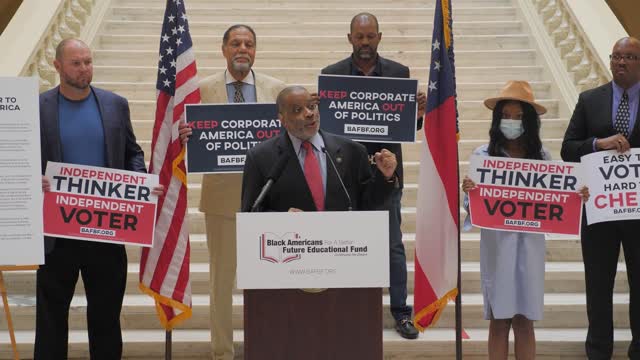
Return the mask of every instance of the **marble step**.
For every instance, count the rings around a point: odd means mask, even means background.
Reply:
[[[323,67],[349,57],[352,51],[347,44],[336,39],[334,48],[330,50],[261,50],[257,51],[255,66],[256,70],[280,69],[300,71],[304,70],[318,74]],[[536,51],[525,47],[514,49],[494,49],[462,50],[456,52],[456,67],[479,66],[528,66],[536,64]],[[426,40],[424,46],[404,49],[402,45],[396,46],[389,43],[380,49],[381,56],[397,61],[409,67],[414,71],[418,71],[423,67],[428,67],[430,57]],[[125,57],[137,57],[135,63],[141,66],[125,63],[127,67],[155,68],[158,60],[157,50],[158,44],[150,39],[145,45],[123,49],[105,49],[98,51],[98,57],[105,51],[117,51]],[[226,61],[219,49],[207,50],[196,50],[196,60],[199,70],[211,68],[212,72],[223,71],[226,67]],[[117,68],[117,64],[108,63],[94,66],[96,72],[111,66]],[[157,69],[153,69],[154,80]],[[123,37],[122,41],[129,41]],[[296,83],[303,83],[297,79]]]
[[[130,100],[156,100],[156,82],[99,82],[95,81],[91,83],[97,87],[103,88],[114,92]],[[458,100],[483,100],[492,96],[496,96],[504,85],[504,82],[487,82],[483,83],[467,82],[457,82],[457,88]],[[551,83],[546,81],[535,81],[531,83],[536,98],[552,98],[551,87]],[[470,120],[461,122],[462,136],[468,129],[467,122],[474,127],[479,127],[486,123],[486,129],[488,130],[490,124],[489,119],[476,122]],[[317,83],[311,82],[305,84],[301,84],[311,92],[317,91]],[[426,92],[426,80],[419,82],[420,89]],[[547,125],[546,118],[543,124],[543,130]]]
[[[454,27],[454,36],[463,35],[486,35],[522,33],[524,28],[522,22],[516,19],[498,19],[482,21],[456,21]],[[104,22],[104,31],[113,34],[143,34],[160,36],[162,18],[156,18],[145,20],[122,20],[107,18]],[[414,22],[402,21],[380,21],[380,29],[384,37],[398,35],[431,35],[433,26],[431,18],[424,18]],[[295,35],[319,35],[344,36],[348,31],[348,22],[322,21],[295,22]],[[227,21],[197,21],[192,19],[188,22],[191,35],[209,34],[218,37],[215,43],[221,44],[222,35],[226,29],[235,23]],[[255,30],[259,41],[263,36],[292,35],[292,23],[288,21],[261,21],[248,24]]]
[[[494,60],[491,65],[483,66],[456,66],[456,75],[458,80],[462,82],[505,82],[515,78],[528,79],[528,81],[539,81],[544,79],[544,67],[537,65],[508,66],[496,65]],[[97,82],[155,82],[157,78],[157,68],[155,64],[148,66],[94,66],[94,75],[93,80]],[[322,67],[333,62],[328,60],[315,67],[289,68],[279,67],[273,68],[256,66],[254,70],[259,71],[288,83],[302,84],[315,83]],[[212,67],[198,66],[198,73],[201,78],[223,71],[224,67]],[[419,79],[428,79],[428,67],[415,67],[411,69],[412,78]],[[335,58],[336,60],[349,56],[349,52],[345,52]]]
[[[329,36],[323,35],[310,36],[290,35],[276,36],[278,35],[259,39],[257,53],[260,58],[265,51],[329,51],[347,49],[351,47],[344,35]],[[135,33],[123,35],[102,34],[95,40],[97,46],[104,50],[152,50],[157,51],[160,35],[141,35]],[[527,36],[523,35],[517,38],[505,37],[498,38],[493,36],[470,37],[464,38],[460,46],[456,43],[456,54],[463,51],[491,49],[520,49],[528,47]],[[412,36],[387,36],[379,43],[378,51],[385,51],[398,50],[407,51],[428,50],[432,42],[431,36],[425,35]],[[201,59],[204,51],[212,52],[214,59],[220,56],[221,41],[219,36],[211,35],[194,35],[192,39],[194,47],[198,52],[196,59]]]
[[[342,23],[345,30],[354,15],[362,11],[362,8],[345,8],[341,6],[334,8],[318,8],[311,6],[296,6],[288,8],[277,6],[265,6],[252,9],[236,9],[230,8],[224,9],[210,5],[196,5],[187,3],[186,11],[189,21],[223,21],[229,24],[246,23],[250,25],[254,22],[268,21],[273,22],[291,22],[293,12],[296,21],[304,22],[309,21],[321,21]],[[421,6],[413,7],[387,7],[376,8],[375,13],[380,22],[413,22],[434,19],[434,7]],[[135,6],[116,4],[111,7],[108,18],[114,20],[146,21],[163,19],[165,9],[162,3],[153,5]],[[475,6],[455,8],[456,19],[460,16],[460,21],[479,20],[493,20],[515,17],[516,13],[514,6],[486,7]]]
[[[551,261],[546,263],[545,278],[545,293],[584,293],[585,289],[584,278],[584,267],[582,261],[566,262]],[[6,287],[10,293],[15,295],[28,294],[33,295],[35,290],[35,271],[11,271],[4,274]],[[462,272],[462,288],[464,293],[481,293],[480,267],[479,262],[470,262],[464,261],[461,266]],[[209,263],[191,263],[190,269],[192,290],[192,294],[209,294]],[[139,294],[138,282],[139,264],[129,261],[126,294]],[[621,261],[618,265],[618,275],[615,282],[614,293],[628,293],[628,287],[625,264]],[[408,278],[407,284],[409,295],[414,292],[414,262],[407,262]],[[80,281],[76,288],[76,293],[83,293],[83,288]],[[240,289],[234,291],[240,294]]]
[[[546,294],[543,319],[536,322],[536,328],[584,328],[588,326],[586,311],[586,299],[584,294]],[[159,325],[155,306],[151,297],[142,295],[125,295],[121,316],[121,325],[124,330],[155,330]],[[34,327],[36,314],[35,296],[16,297],[8,296],[15,330],[29,330]],[[477,294],[462,294],[462,319],[464,328],[481,328],[487,325],[483,312],[483,295]],[[194,295],[192,302],[193,316],[178,327],[181,329],[208,329],[210,325],[209,316],[209,294]],[[87,305],[85,295],[74,296],[71,304],[68,327],[72,330],[85,330],[87,326],[86,317]],[[613,300],[614,328],[629,328],[628,312],[629,294],[615,294]],[[233,329],[243,329],[243,294],[234,294],[233,299]],[[445,310],[434,328],[455,328],[455,310],[452,302]],[[384,295],[382,300],[383,308],[383,328],[393,329],[395,322],[389,310],[390,304],[389,295]],[[6,319],[0,317],[0,327],[7,328]],[[407,297],[407,303],[413,304],[413,294]]]
[[[402,338],[393,330],[383,330],[383,338],[384,358],[391,360],[412,360],[425,359],[442,360],[455,358],[455,331],[451,329],[429,329],[416,340],[407,340]],[[554,329],[536,328],[536,359],[545,360],[571,360],[584,359],[584,343],[586,336],[586,329],[580,328]],[[160,359],[164,357],[165,330],[123,330],[123,360],[139,360]],[[201,360],[210,358],[210,330],[188,330],[178,329],[173,332],[173,360]],[[462,342],[464,359],[486,359],[488,331],[486,327],[465,329],[470,338]],[[86,330],[74,330],[69,332],[69,359],[73,360],[89,358]],[[613,359],[617,360],[626,359],[626,352],[631,340],[630,329],[614,329],[614,350]],[[34,330],[16,331],[18,348],[23,359],[32,359],[34,336]],[[0,336],[0,360],[8,360],[13,359],[7,331],[1,331]],[[234,333],[235,360],[243,360],[243,331],[237,329]],[[510,349],[513,354],[513,336],[510,336]]]

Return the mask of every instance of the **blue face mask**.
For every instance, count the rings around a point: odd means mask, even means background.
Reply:
[[[500,129],[503,134],[507,139],[512,140],[516,139],[522,135],[524,131],[521,120],[506,119],[502,119],[500,123]]]

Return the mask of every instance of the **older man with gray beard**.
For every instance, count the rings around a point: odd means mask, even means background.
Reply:
[[[203,176],[200,209],[205,215],[207,241],[210,257],[210,314],[213,358],[217,360],[230,360],[234,359],[232,312],[232,292],[234,287],[236,268],[236,231],[235,214],[240,208],[242,174],[211,174]],[[283,82],[252,70],[256,52],[256,34],[250,26],[238,24],[227,29],[223,36],[222,51],[227,63],[226,70],[203,79],[200,83],[200,87],[202,103],[275,103],[278,93],[286,86]],[[191,133],[189,128],[181,126],[181,139],[186,142]]]

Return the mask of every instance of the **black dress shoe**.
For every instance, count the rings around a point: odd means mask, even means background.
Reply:
[[[419,334],[418,330],[415,328],[412,321],[408,319],[403,319],[396,322],[395,329],[403,338],[410,339],[416,339]]]

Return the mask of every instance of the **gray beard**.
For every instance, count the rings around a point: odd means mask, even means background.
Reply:
[[[232,62],[232,67],[234,71],[241,72],[247,72],[251,69],[251,65],[248,63],[240,63]]]

